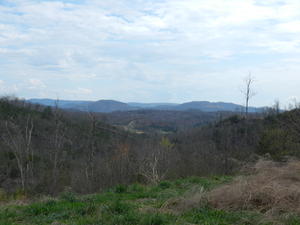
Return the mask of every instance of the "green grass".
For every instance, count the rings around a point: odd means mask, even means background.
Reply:
[[[230,181],[231,177],[222,177],[204,178],[192,177],[173,181],[164,181],[154,186],[146,186],[138,184],[134,184],[129,186],[120,185],[101,194],[78,196],[72,193],[63,193],[56,200],[51,199],[43,202],[38,202],[23,206],[4,206],[0,207],[0,225],[7,225],[25,224],[30,225],[44,225],[48,224],[57,225],[64,225],[68,224],[73,225],[186,225],[198,224],[207,225],[221,225],[246,224],[250,225],[263,224],[274,224],[272,223],[261,223],[263,215],[253,212],[229,212],[213,209],[206,205],[178,213],[174,214],[160,209],[164,204],[171,199],[175,199],[183,195],[196,186],[202,187],[207,191],[219,185]],[[296,225],[300,225],[299,217],[293,216],[289,216],[280,224]]]

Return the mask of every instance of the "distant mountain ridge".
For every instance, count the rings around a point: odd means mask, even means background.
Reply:
[[[113,100],[109,100],[89,101],[79,101],[65,100],[43,99],[29,99],[28,101],[32,103],[37,104],[54,107],[57,104],[59,108],[68,109],[80,110],[81,111],[100,112],[107,113],[117,111],[128,111],[140,109],[137,107],[131,106],[125,103]]]
[[[59,108],[68,109],[73,109],[75,110],[108,113],[118,111],[129,111],[146,109],[157,110],[165,110],[182,111],[199,110],[205,112],[232,111],[231,112],[239,111],[239,112],[244,110],[244,106],[232,103],[220,102],[198,101],[187,102],[182,104],[170,103],[138,103],[134,102],[126,103],[118,101],[112,100],[87,101],[67,100],[59,100],[59,101],[52,99],[30,99],[26,101],[36,104],[44,105],[53,107],[57,104]],[[264,107],[258,108],[254,107],[249,107],[249,112],[261,112],[266,108]]]
[[[132,102],[128,102],[130,103],[126,103],[131,106],[147,109],[145,108],[155,108],[163,106],[164,107],[175,106],[180,104],[174,103],[142,103]]]

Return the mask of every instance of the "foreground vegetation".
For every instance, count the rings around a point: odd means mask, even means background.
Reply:
[[[172,181],[163,181],[156,185],[148,186],[137,184],[126,186],[120,185],[101,194],[78,196],[70,192],[64,192],[57,198],[44,198],[38,201],[21,205],[11,203],[4,205],[0,208],[0,224],[5,225],[24,224],[33,225],[37,224],[42,225],[46,224],[59,225],[67,224],[82,225],[161,225],[167,224],[174,225],[190,225],[195,224],[216,225],[251,224],[255,225],[260,224],[284,224],[295,225],[300,224],[300,218],[289,214],[276,218],[276,220],[268,218],[265,214],[252,210],[253,211],[237,210],[233,211],[223,210],[213,208],[204,196],[212,190],[221,185],[231,183],[232,177],[217,177],[207,178],[191,177]]]

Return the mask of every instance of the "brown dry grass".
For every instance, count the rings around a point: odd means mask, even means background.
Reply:
[[[205,199],[205,195],[204,188],[201,186],[194,186],[189,190],[182,196],[174,198],[172,198],[165,202],[160,209],[161,212],[169,213],[174,214],[179,214],[186,211],[194,208],[198,208],[206,202]]]
[[[236,178],[232,183],[224,185],[211,191],[207,195],[208,203],[214,207],[219,209],[232,210],[257,210],[264,213],[273,214],[279,214],[287,212],[300,213],[300,161],[290,161],[284,164],[276,163],[271,161],[259,160],[255,166],[254,165],[252,175]]]

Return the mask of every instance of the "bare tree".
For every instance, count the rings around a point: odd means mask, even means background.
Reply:
[[[274,110],[277,116],[280,112],[280,103],[278,99],[276,100],[275,101],[273,107]]]
[[[171,143],[168,138],[164,137],[163,137],[160,142],[158,146],[153,151],[150,155],[146,156],[146,157],[140,167],[140,174],[146,178],[148,182],[153,183],[157,183],[164,179],[169,171],[169,170],[171,166],[171,157],[174,153],[173,148],[174,150],[174,144]]]
[[[57,187],[57,184],[59,176],[59,167],[62,160],[63,146],[66,139],[66,130],[61,119],[61,113],[59,109],[59,102],[58,98],[55,102],[55,105],[53,113],[54,115],[54,131],[52,137],[50,137],[51,145],[52,149],[51,153],[51,159],[53,163],[52,172],[52,181],[53,179],[52,185],[54,189]]]
[[[85,176],[88,184],[90,187],[95,178],[95,167],[96,147],[97,149],[96,142],[96,131],[97,119],[95,114],[91,112],[88,112],[88,116],[90,127],[88,133],[86,147],[87,152],[86,156],[85,165]]]
[[[6,134],[2,136],[3,140],[6,145],[11,151],[16,159],[21,181],[21,187],[23,191],[26,191],[28,184],[29,180],[34,177],[33,170],[33,164],[34,154],[32,146],[32,134],[34,126],[33,121],[29,115],[27,118],[26,124],[22,127],[16,124],[13,120],[5,122]]]
[[[252,87],[254,82],[254,79],[251,73],[249,73],[244,79],[245,89],[242,90],[243,96],[244,94],[245,102],[245,115],[246,119],[248,117],[249,109],[249,102],[252,97],[255,96],[256,93],[254,92]]]

